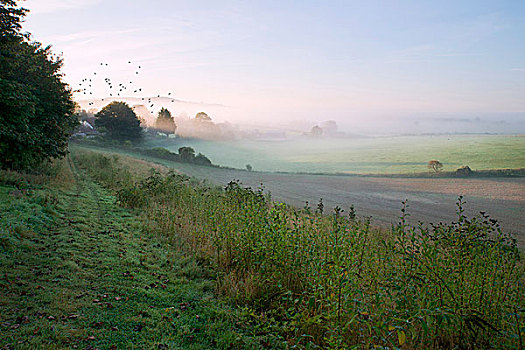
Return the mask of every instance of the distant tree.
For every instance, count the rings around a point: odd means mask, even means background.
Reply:
[[[322,136],[323,134],[323,129],[320,127],[316,125],[317,126],[312,127],[310,134],[313,136]]]
[[[440,161],[436,160],[430,160],[428,163],[427,167],[430,169],[434,170],[435,172],[439,172],[443,167],[443,165]]]
[[[18,7],[16,0],[0,0],[0,164],[1,168],[24,169],[29,168],[43,161],[64,156],[67,152],[68,139],[75,126],[78,125],[78,119],[74,112],[75,108],[70,88],[62,80],[60,69],[63,63],[61,59],[53,55],[49,46],[43,47],[39,42],[31,42],[28,34],[20,33],[22,20],[28,10]]]
[[[176,125],[170,111],[164,107],[158,112],[158,116],[155,123],[155,129],[156,129],[165,133],[170,134],[174,134],[176,129]]]
[[[247,171],[251,171],[250,172],[254,169],[253,168],[250,164],[246,164],[246,167]]]
[[[195,150],[191,147],[180,147],[178,150],[178,151],[180,158],[182,161],[191,162],[194,160],[195,156]]]
[[[196,114],[195,119],[199,121],[210,121],[212,120],[207,113],[203,112],[200,112]]]
[[[140,126],[140,121],[134,111],[125,102],[112,102],[106,106],[99,112],[96,115],[96,119],[95,123],[97,127],[104,128],[107,136],[115,140],[124,141],[128,140],[132,142],[140,141],[142,137],[142,129]]]

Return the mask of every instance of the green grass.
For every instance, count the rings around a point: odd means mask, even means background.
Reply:
[[[174,247],[158,230],[154,224],[131,210],[119,207],[113,194],[92,181],[74,162],[74,156],[66,162],[57,163],[48,175],[26,175],[2,171],[0,177],[0,349],[169,349],[256,348],[269,344],[279,348],[279,340],[269,335],[267,327],[249,327],[253,320],[246,310],[233,308],[216,297],[214,279],[210,271],[193,257]],[[135,162],[138,173],[150,171],[151,165]],[[122,173],[118,173],[119,179],[113,178],[114,185],[119,181],[126,181]],[[112,157],[101,170],[117,160]]]
[[[504,232],[486,214],[471,218],[464,217],[462,203],[458,202],[458,219],[454,222],[431,226],[422,224],[412,228],[404,222],[388,231],[373,229],[368,223],[347,215],[338,209],[324,216],[320,208],[295,209],[270,201],[262,191],[247,189],[231,182],[224,191],[183,175],[152,173],[148,178],[130,178],[133,161],[96,154],[78,153],[79,162],[102,183],[115,190],[121,205],[140,210],[149,221],[148,227],[153,228],[174,247],[210,266],[216,275],[215,288],[230,299],[251,309],[251,317],[271,327],[286,339],[288,345],[300,348],[401,348],[408,349],[431,348],[523,348],[525,328],[523,320],[525,313],[523,253],[516,246],[513,238]]]
[[[252,141],[248,140],[230,141],[212,141],[175,139],[167,141],[148,140],[145,147],[166,147],[174,151],[182,146],[190,146],[207,155],[214,164],[244,169],[246,164],[251,164],[256,171],[275,171],[321,173],[376,174],[407,174],[428,172],[427,164],[429,160],[436,159],[444,164],[443,171],[454,171],[461,166],[468,165],[474,170],[504,169],[509,168],[525,168],[525,136],[493,135],[429,135],[427,136],[416,136],[334,139],[299,139],[283,141]]]

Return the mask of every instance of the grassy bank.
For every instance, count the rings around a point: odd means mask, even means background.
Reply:
[[[167,238],[149,222],[135,212],[118,206],[113,193],[95,183],[78,168],[74,156],[54,165],[37,175],[31,175],[1,171],[0,177],[0,349],[161,349],[260,348],[265,345],[280,348],[279,340],[250,326],[252,318],[246,310],[232,308],[215,296],[213,274],[193,257],[172,246]],[[99,168],[107,177],[108,183],[123,183],[148,174],[152,164],[133,160],[135,173],[126,177],[123,172],[108,171],[110,165],[116,164],[116,158],[111,158]]]
[[[402,217],[400,225],[386,232],[372,229],[367,221],[361,221],[337,208],[331,213],[323,213],[323,206],[298,210],[270,200],[262,190],[246,189],[233,181],[223,190],[174,173],[153,173],[145,178],[135,178],[129,167],[117,158],[99,154],[76,152],[80,164],[105,186],[115,191],[121,205],[141,211],[148,222],[148,227],[184,254],[190,254],[213,271],[216,277],[215,288],[231,300],[250,308],[252,319],[279,332],[287,341],[288,346],[303,348],[425,348],[522,348],[524,343],[524,327],[523,318],[525,310],[523,257],[512,238],[500,230],[495,221],[484,215],[469,219],[463,215],[462,203],[458,202],[458,217],[455,223],[409,227]]]

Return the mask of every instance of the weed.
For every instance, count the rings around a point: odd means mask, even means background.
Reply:
[[[144,179],[130,177],[117,183],[121,173],[127,176],[117,160],[95,159],[103,156],[91,155],[82,160],[86,169],[92,169],[92,162],[98,162],[97,177],[104,185],[116,187],[120,202],[126,206],[138,209],[147,217],[150,227],[169,240],[173,246],[197,256],[200,261],[213,267],[216,275],[216,288],[234,301],[247,306],[255,317],[264,317],[270,323],[278,325],[289,345],[301,348],[350,348],[354,346],[365,348],[519,348],[523,342],[523,321],[525,305],[523,256],[512,237],[502,231],[497,222],[484,213],[472,218],[465,218],[463,197],[458,199],[458,219],[451,223],[409,225],[406,219],[409,214],[406,201],[402,205],[400,223],[388,231],[372,228],[370,219],[358,220],[352,207],[346,216],[341,208],[335,208],[331,215],[323,215],[324,207],[321,199],[314,214],[307,205],[301,210],[270,201],[262,189],[245,188],[237,181],[230,182],[224,189],[214,188],[183,175],[153,173]]]

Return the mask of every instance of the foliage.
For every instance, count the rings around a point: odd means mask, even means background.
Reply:
[[[182,161],[188,161],[194,158],[195,158],[195,151],[192,147],[188,147],[186,146],[184,147],[180,147],[178,150],[179,155]]]
[[[96,119],[95,123],[97,127],[103,128],[106,132],[108,137],[120,141],[124,141],[128,140],[134,142],[140,141],[142,137],[142,129],[140,126],[140,120],[132,109],[125,103],[116,101],[109,104],[96,114]]]
[[[17,7],[16,0],[0,0],[0,18],[2,19],[0,22],[0,34],[1,32],[3,41],[9,37],[18,36],[20,35],[21,25],[22,19],[28,11],[27,9]]]
[[[194,158],[193,163],[200,165],[205,165],[207,166],[212,165],[211,160],[207,158],[204,154],[200,153]]]
[[[443,165],[440,161],[436,160],[430,160],[428,163],[427,167],[430,169],[434,170],[436,172],[440,171],[443,167]]]
[[[246,164],[246,170],[250,172],[253,171],[253,167],[249,164]]]
[[[195,156],[195,152],[193,148],[189,147],[183,147],[179,148],[179,153],[174,153],[164,148],[160,147],[156,147],[151,149],[142,151],[141,153],[155,157],[172,161],[178,162],[189,163],[208,166],[213,166],[211,160],[201,153]]]
[[[470,176],[472,173],[472,171],[470,167],[468,166],[462,166],[456,170],[456,174],[462,176]]]
[[[464,216],[464,204],[461,196],[458,202],[458,220],[451,223],[410,226],[406,223],[407,207],[404,202],[400,223],[387,232],[373,229],[369,221],[356,218],[354,209],[346,217],[342,208],[335,208],[330,215],[322,215],[325,206],[319,201],[317,213],[313,213],[307,208],[300,210],[269,201],[262,189],[245,188],[237,182],[230,182],[224,190],[201,184],[184,175],[170,173],[165,176],[155,174],[132,185],[120,187],[118,197],[123,205],[139,209],[153,221],[156,229],[178,246],[212,265],[217,273],[217,289],[234,300],[251,308],[254,319],[278,324],[290,347],[305,348],[400,348],[409,349],[432,348],[519,348],[523,344],[525,305],[523,256],[512,237],[501,231],[497,221],[483,214],[470,219]]]
[[[52,54],[50,47],[43,47],[39,42],[29,42],[29,35],[20,33],[21,27],[20,22],[27,11],[17,7],[15,1],[1,0],[0,14],[1,18],[0,65],[0,166],[4,168],[25,169],[35,166],[43,161],[64,156],[67,152],[67,143],[69,135],[78,122],[74,113],[74,105],[69,87],[62,80],[61,68],[62,60]]]
[[[323,134],[323,129],[320,127],[316,125],[312,127],[310,133],[311,136],[316,136],[316,137],[324,135]]]
[[[174,134],[176,129],[177,128],[173,118],[170,111],[164,107],[158,112],[158,116],[155,122],[155,129],[156,129],[165,133],[170,134]]]
[[[207,113],[203,112],[196,113],[195,120],[202,121],[210,121],[212,120]]]

